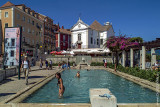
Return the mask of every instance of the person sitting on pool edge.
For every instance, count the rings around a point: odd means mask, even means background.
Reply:
[[[56,78],[58,79],[58,83],[57,84],[59,87],[59,96],[62,97],[65,90],[65,88],[63,84],[63,79],[62,81],[61,74],[60,73],[56,73]]]
[[[78,71],[76,75],[76,77],[80,78],[80,71]]]

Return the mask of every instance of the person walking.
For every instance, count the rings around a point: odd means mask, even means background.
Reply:
[[[105,58],[103,58],[103,64],[105,68]]]
[[[52,60],[50,58],[49,65],[50,70],[52,70]]]
[[[47,58],[45,62],[46,66],[46,69],[48,69],[48,63]]]
[[[70,62],[68,57],[67,68],[70,69]]]
[[[40,58],[40,62],[39,69],[42,69],[43,64],[42,59],[43,58]]]
[[[105,59],[105,68],[107,68],[107,59]]]
[[[29,60],[28,60],[26,55],[23,62],[22,60],[22,66],[24,71],[24,75],[26,83],[27,86],[28,84],[28,76],[30,67]]]

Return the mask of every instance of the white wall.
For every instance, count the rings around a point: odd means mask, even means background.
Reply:
[[[79,23],[71,30],[77,30],[89,28],[87,26],[81,23]],[[79,26],[80,26],[80,27],[79,28]]]
[[[112,27],[107,31],[101,32],[100,33],[100,39],[103,39],[103,45],[100,45],[101,49],[105,43],[107,39],[108,38],[112,36],[115,36],[115,34]]]
[[[89,29],[88,38],[89,49],[90,48],[99,48],[100,46],[100,41],[99,32],[95,30],[91,29]],[[99,44],[97,46],[97,38],[99,40]],[[93,39],[92,45],[91,42],[91,36]]]
[[[107,35],[108,39],[110,36],[115,36],[115,33],[112,27],[106,32],[108,33]]]
[[[105,42],[107,38],[107,31],[103,31],[105,32],[100,32],[100,39],[103,39],[103,44],[101,45],[100,46],[101,49],[105,43]]]
[[[88,42],[86,38],[86,36],[88,32],[88,30],[79,30],[81,31],[76,31],[72,32],[72,43],[75,44],[78,40],[78,34],[81,34],[81,38],[82,44],[81,43],[82,48],[87,48],[88,43],[86,42]]]

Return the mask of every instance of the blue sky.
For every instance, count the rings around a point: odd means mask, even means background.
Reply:
[[[122,34],[125,34],[129,36],[134,37],[138,36],[143,38],[146,41],[155,40],[156,38],[160,38],[160,0],[11,0],[9,1],[15,4],[24,4],[37,12],[48,16],[52,18],[57,25],[58,21],[61,26],[64,25],[64,28],[71,28],[77,21],[80,14],[81,14],[81,19],[86,23],[89,25],[95,20],[96,20],[102,24],[107,21],[112,22],[113,27],[116,34],[117,35],[119,34],[119,30]],[[9,0],[1,0],[0,3],[1,6],[7,2]]]

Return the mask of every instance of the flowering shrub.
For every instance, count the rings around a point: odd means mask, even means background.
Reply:
[[[130,46],[138,45],[138,42],[131,42],[130,39],[132,38],[128,38],[124,36],[113,36],[109,38],[106,43],[106,47],[108,48],[113,52],[120,51],[125,49]]]
[[[111,37],[106,41],[105,46],[106,47],[110,49],[110,51],[111,51],[115,54],[113,54],[116,58],[115,62],[116,60],[115,67],[115,72],[118,64],[118,52],[122,52],[120,51],[124,50],[130,46],[139,45],[139,43],[135,41],[133,42],[129,40],[132,38],[128,38],[124,36],[113,36]]]

